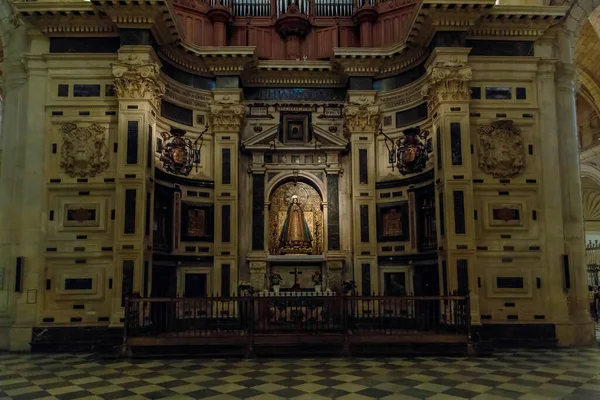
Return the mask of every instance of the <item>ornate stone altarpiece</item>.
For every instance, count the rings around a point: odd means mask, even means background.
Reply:
[[[273,191],[269,200],[270,204],[269,215],[269,248],[271,254],[280,254],[283,250],[280,245],[279,240],[282,228],[287,215],[287,211],[295,195],[296,196],[303,211],[306,222],[313,238],[312,245],[312,254],[322,254],[323,250],[323,221],[322,199],[318,192],[309,184],[302,182],[289,182],[283,184]]]

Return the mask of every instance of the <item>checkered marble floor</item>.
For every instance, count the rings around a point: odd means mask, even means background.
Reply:
[[[600,346],[585,349],[531,350],[514,351],[477,358],[424,357],[369,359],[267,359],[245,360],[221,359],[101,360],[91,355],[69,354],[52,355],[0,353],[0,399],[167,399],[258,399],[262,400],[285,399],[344,399],[352,400],[375,399],[486,399],[600,399]]]

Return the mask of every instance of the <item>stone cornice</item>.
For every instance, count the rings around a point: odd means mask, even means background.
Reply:
[[[251,69],[244,71],[243,80],[245,86],[275,86],[290,87],[288,86],[309,87],[323,86],[332,87],[345,87],[346,83],[346,76],[338,71],[337,65],[327,61],[265,61],[261,60]]]
[[[207,71],[215,75],[236,75],[241,74],[248,65],[256,61],[255,50],[256,46],[199,46],[185,42],[180,42],[177,46],[188,54],[201,59]]]
[[[212,95],[210,91],[192,88],[182,84],[163,74],[162,73],[160,78],[165,86],[165,93],[163,98],[174,102],[186,107],[193,106],[191,107],[208,110],[212,101]]]
[[[396,89],[379,93],[378,95],[381,111],[398,111],[398,110],[411,108],[425,101],[421,89],[426,82],[428,77],[424,76],[406,86]]]

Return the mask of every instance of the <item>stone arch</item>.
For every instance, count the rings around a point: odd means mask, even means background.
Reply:
[[[600,0],[575,0],[571,2],[565,1],[562,5],[571,5],[564,23],[564,28],[573,33],[577,37],[581,29],[591,14],[600,4]]]
[[[592,164],[586,163],[582,163],[580,167],[580,173],[582,178],[588,178],[600,185],[600,168]]]
[[[324,183],[314,174],[309,172],[303,171],[299,171],[297,175],[291,176],[288,170],[287,172],[282,172],[278,174],[269,181],[266,188],[265,198],[268,200],[275,189],[283,184],[295,180],[306,183],[313,187],[321,196],[322,200],[325,201],[326,197],[326,189]]]

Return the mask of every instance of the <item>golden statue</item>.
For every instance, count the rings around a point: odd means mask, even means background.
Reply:
[[[299,203],[298,198],[294,195],[292,202],[288,208],[287,214],[282,229],[279,239],[281,249],[283,254],[312,254],[312,242],[313,238],[308,225],[304,217],[304,213]]]

